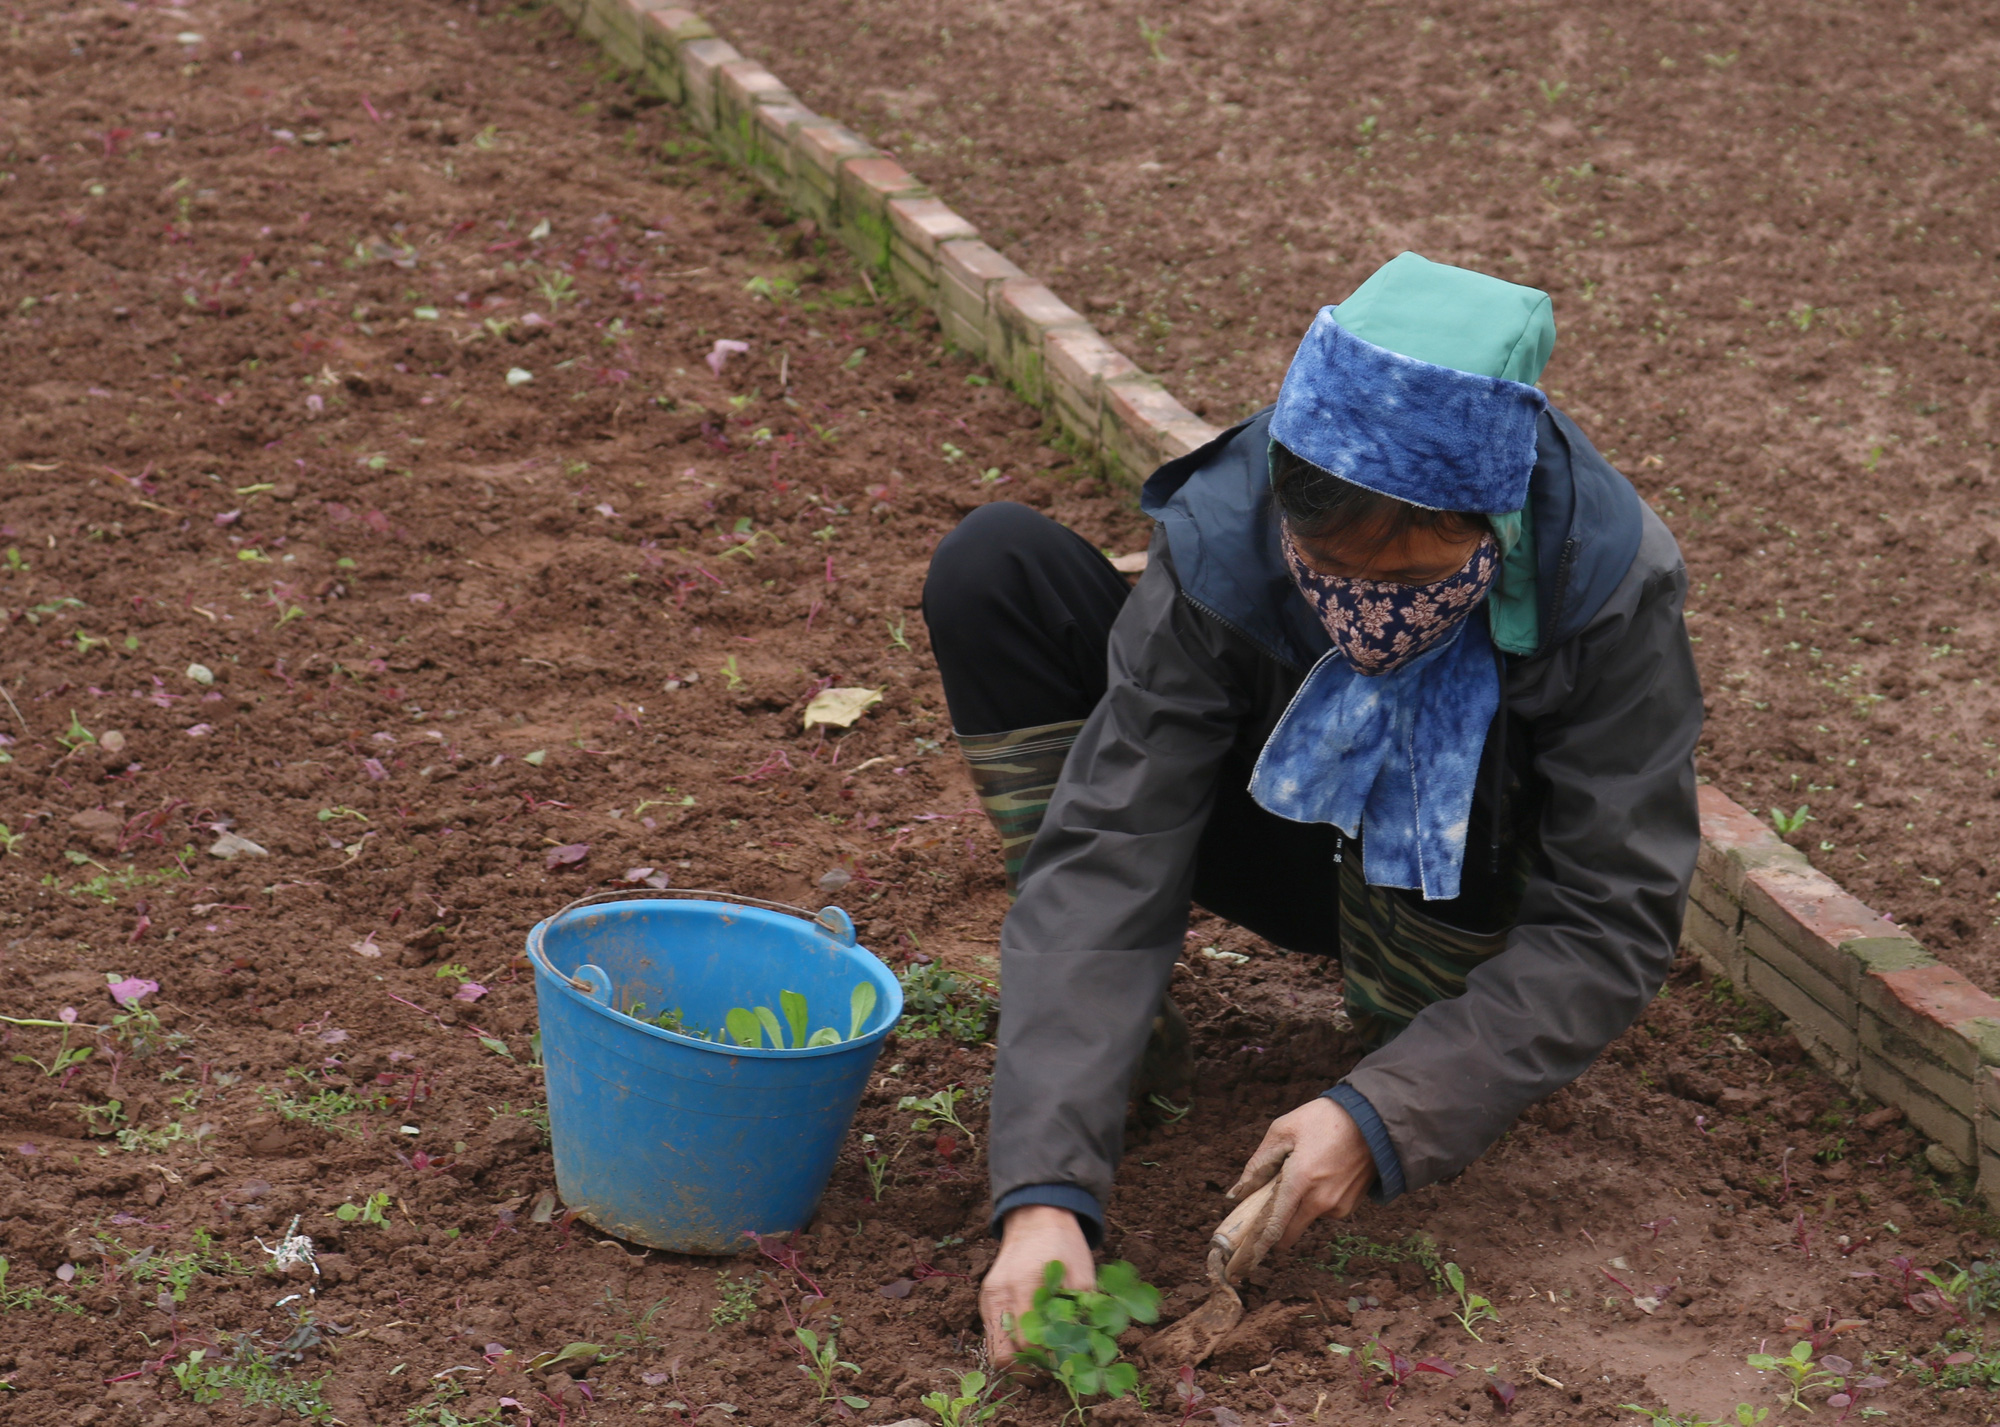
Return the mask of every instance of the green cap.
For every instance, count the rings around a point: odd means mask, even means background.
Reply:
[[[1432,262],[1407,250],[1378,269],[1333,311],[1340,326],[1362,340],[1410,358],[1474,374],[1529,384],[1537,382],[1552,352],[1556,334],[1551,301],[1545,292],[1465,269]]]

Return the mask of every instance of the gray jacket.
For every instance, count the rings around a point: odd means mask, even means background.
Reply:
[[[1506,773],[1510,811],[1525,817],[1539,851],[1506,949],[1471,972],[1464,996],[1428,1006],[1396,1039],[1359,1062],[1335,1096],[1362,1118],[1386,1186],[1418,1187],[1455,1174],[1483,1152],[1526,1107],[1576,1078],[1658,993],[1675,951],[1698,841],[1693,759],[1703,704],[1682,615],[1688,577],[1672,535],[1559,413],[1545,419],[1553,496],[1536,510],[1543,525],[1542,648],[1509,661],[1490,755]],[[1185,938],[1195,853],[1221,777],[1243,777],[1312,663],[1310,619],[1274,606],[1262,625],[1249,603],[1226,612],[1184,585],[1181,569],[1191,557],[1216,565],[1216,542],[1198,550],[1187,529],[1224,518],[1178,500],[1164,504],[1148,498],[1162,521],[1147,568],[1111,632],[1108,690],[1081,732],[1023,871],[1019,898],[1002,930],[1003,1005],[989,1159],[996,1216],[1021,1203],[1059,1203],[1099,1222],[1119,1156],[1130,1077]],[[1590,527],[1630,526],[1580,609],[1567,604],[1590,561]],[[1261,450],[1256,420],[1190,460],[1198,479],[1236,448]],[[1280,583],[1242,576],[1259,559],[1252,550],[1223,563],[1251,601],[1283,602]],[[1466,860],[1497,813],[1489,780],[1481,777]],[[1256,504],[1248,476],[1225,508]],[[1425,907],[1451,921],[1450,903]],[[1250,511],[1246,529],[1271,517]]]

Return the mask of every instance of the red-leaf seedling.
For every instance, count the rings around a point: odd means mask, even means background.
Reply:
[[[1845,1421],[1855,1408],[1864,1393],[1878,1390],[1887,1385],[1887,1379],[1871,1374],[1855,1379],[1853,1363],[1843,1357],[1828,1355],[1820,1359],[1821,1367],[1837,1376],[1836,1391],[1827,1398],[1827,1406],[1842,1409],[1839,1421]]]
[[[1413,1361],[1395,1349],[1387,1348],[1377,1340],[1372,1340],[1362,1355],[1363,1364],[1389,1379],[1383,1403],[1385,1409],[1392,1407],[1397,1396],[1411,1379],[1422,1373],[1430,1373],[1450,1378],[1458,1376],[1458,1370],[1441,1358],[1433,1357]]]
[[[1519,1390],[1514,1384],[1492,1376],[1485,1384],[1485,1391],[1494,1401],[1500,1414],[1505,1415],[1510,1414]]]
[[[1216,1427],[1240,1427],[1241,1417],[1229,1407],[1209,1402],[1207,1393],[1195,1382],[1195,1369],[1191,1366],[1182,1366],[1174,1390],[1182,1410],[1175,1427],[1188,1427],[1198,1418],[1207,1415]]]

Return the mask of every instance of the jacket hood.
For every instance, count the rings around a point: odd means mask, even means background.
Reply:
[[[1267,475],[1273,408],[1267,408],[1203,446],[1158,468],[1142,488],[1141,505],[1165,530],[1182,592],[1280,663],[1306,669],[1331,647],[1329,639],[1290,577],[1279,548],[1279,522]],[[1487,602],[1495,644],[1509,654],[1532,657],[1580,634],[1626,574],[1640,545],[1643,506],[1632,485],[1601,456],[1567,415],[1550,406],[1536,418],[1534,460],[1527,482],[1527,535],[1533,557],[1510,592],[1497,589]],[[1498,615],[1512,601],[1532,617],[1509,621],[1505,636]]]

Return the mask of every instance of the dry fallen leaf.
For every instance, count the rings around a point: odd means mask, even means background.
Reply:
[[[815,696],[804,711],[803,727],[808,730],[818,723],[843,728],[851,727],[868,709],[882,700],[882,691],[864,688],[831,688]]]

